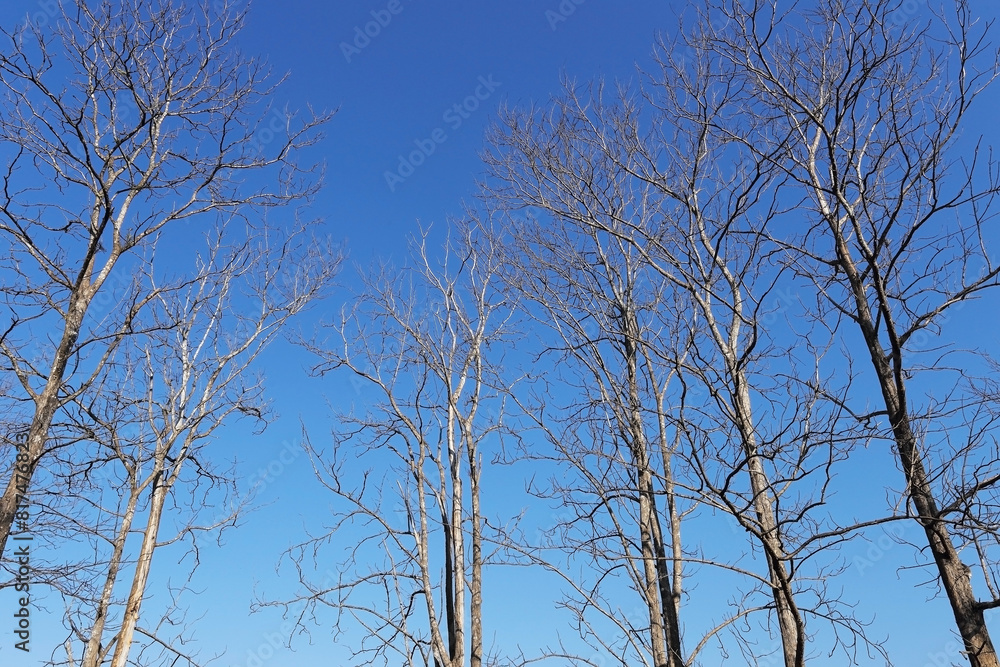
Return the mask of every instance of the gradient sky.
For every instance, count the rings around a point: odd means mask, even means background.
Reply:
[[[557,92],[564,74],[585,81],[595,77],[637,79],[636,66],[649,66],[654,36],[677,30],[676,0],[562,0],[573,12],[554,23],[561,0],[453,1],[397,0],[402,10],[362,49],[345,54],[342,43],[353,43],[357,29],[393,3],[386,1],[255,0],[240,41],[245,52],[266,58],[277,73],[289,73],[273,100],[275,107],[340,109],[310,156],[326,162],[325,186],[311,209],[332,239],[345,241],[351,260],[365,266],[373,257],[402,258],[406,237],[421,224],[434,224],[436,234],[475,192],[484,131],[499,104],[520,105],[543,101]],[[329,501],[316,486],[307,457],[299,449],[300,418],[316,441],[327,436],[331,406],[365,398],[345,378],[306,378],[308,360],[288,345],[278,345],[266,355],[263,367],[279,419],[260,437],[239,426],[228,429],[218,449],[220,459],[236,459],[240,477],[248,481],[272,466],[257,499],[262,508],[247,517],[243,527],[225,535],[222,549],[206,549],[193,587],[203,593],[188,598],[201,656],[221,655],[215,664],[235,667],[267,666],[338,665],[343,654],[321,626],[312,628],[312,644],[297,638],[293,652],[281,646],[270,651],[276,633],[288,637],[279,611],[248,612],[254,596],[276,600],[298,589],[297,581],[274,574],[280,553],[308,527],[318,528]],[[934,664],[931,657],[950,650],[952,622],[946,604],[927,589],[913,589],[918,575],[895,572],[895,565],[909,560],[886,556],[864,572],[865,611],[890,630],[889,644],[900,665]],[[546,578],[518,570],[492,570],[492,576],[502,578],[504,593],[487,609],[502,632],[496,641],[507,646],[522,640],[528,648],[548,638],[546,594],[553,590]],[[35,621],[37,649],[27,660],[12,651],[6,622],[0,622],[0,666],[42,665],[45,639],[61,637],[59,600],[51,599],[51,608],[38,610]],[[390,187],[384,174],[397,170],[401,157],[434,140],[434,152],[408,177]],[[0,7],[0,21],[4,26],[46,10],[46,1],[5,0]],[[158,551],[153,569],[165,577],[177,556]],[[450,110],[479,91],[478,107],[462,118]],[[846,546],[845,559],[866,555],[869,545],[858,543]],[[841,665],[844,658],[819,656],[812,664]],[[523,488],[515,471],[504,470],[515,493]],[[14,603],[0,594],[1,619]],[[927,7],[919,2],[913,20]]]

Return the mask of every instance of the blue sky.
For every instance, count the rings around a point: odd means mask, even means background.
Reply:
[[[400,0],[401,12],[348,63],[340,44],[355,42],[357,29],[372,21],[371,11],[385,11],[385,4],[353,2],[327,4],[312,2],[256,3],[244,38],[249,49],[265,53],[277,71],[291,72],[277,103],[339,110],[322,151],[327,163],[327,187],[317,205],[334,229],[344,229],[357,260],[372,250],[386,251],[385,239],[400,239],[419,220],[429,223],[460,212],[461,201],[473,194],[475,178],[482,171],[478,158],[483,129],[499,103],[520,104],[543,99],[557,91],[562,72],[585,79],[597,75],[634,77],[634,62],[647,59],[655,29],[670,25],[668,2],[611,3],[589,0],[575,7],[575,12],[553,29],[544,13],[559,5],[531,2],[435,4]],[[400,155],[407,156],[440,128],[447,138],[408,179],[390,192],[384,172],[398,169]],[[485,101],[456,127],[453,107],[474,95],[482,77],[498,84]]]
[[[654,36],[677,30],[677,1],[531,0],[444,2],[421,0],[374,1],[255,0],[240,42],[245,53],[263,56],[278,74],[289,73],[271,102],[277,108],[339,110],[308,156],[325,163],[325,186],[309,210],[332,240],[345,243],[351,261],[365,266],[375,257],[403,260],[407,235],[432,223],[438,240],[449,216],[461,215],[462,203],[475,196],[484,131],[499,105],[539,104],[558,92],[563,75],[586,81],[594,77],[637,79],[636,65],[650,65]],[[344,654],[321,627],[312,627],[312,644],[297,638],[293,653],[279,644],[287,637],[287,623],[274,608],[249,614],[254,598],[277,599],[293,594],[298,585],[286,570],[274,573],[280,554],[308,528],[318,528],[329,501],[316,486],[308,459],[299,448],[300,419],[318,442],[330,430],[331,408],[365,400],[366,394],[342,376],[311,378],[303,370],[310,361],[294,348],[281,343],[269,352],[262,367],[279,419],[260,437],[241,424],[227,429],[218,449],[220,459],[235,459],[240,478],[258,486],[258,510],[247,517],[243,528],[226,533],[222,549],[206,549],[193,586],[202,593],[188,598],[201,656],[221,655],[216,665],[231,667],[294,667],[314,664],[337,665]],[[910,559],[890,557],[908,547],[887,543],[871,546],[858,541],[844,549],[854,595],[863,589],[862,615],[878,615],[897,664],[921,666],[951,652],[953,624],[947,606],[927,589],[914,588],[920,573],[896,571],[895,566]],[[550,638],[552,580],[517,568],[490,572],[502,593],[488,607],[500,631],[497,643],[522,642],[527,649]],[[42,664],[44,640],[60,637],[59,602],[53,598],[35,617],[39,650],[26,659],[10,652],[6,626],[0,622],[0,664],[22,666]],[[46,2],[7,0],[0,9],[2,25],[45,12]],[[521,494],[520,469],[501,469],[494,488]],[[165,580],[177,558],[165,551],[157,554],[156,575]],[[392,16],[368,42],[354,40],[367,23]],[[860,474],[856,482],[859,495],[877,499],[881,494]],[[410,174],[399,165],[416,151],[426,154]],[[701,592],[725,600],[725,593],[706,581]],[[544,523],[548,509],[532,508],[536,520]],[[813,664],[842,664],[840,656],[827,661],[821,655]],[[861,453],[884,466],[877,451]],[[0,612],[13,606],[0,594]],[[340,307],[333,298],[320,309]]]

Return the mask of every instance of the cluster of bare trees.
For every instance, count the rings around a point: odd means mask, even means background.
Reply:
[[[564,94],[541,108],[505,112],[490,140],[485,201],[504,212],[534,211],[531,221],[511,223],[511,289],[535,305],[527,309],[556,339],[546,345],[553,363],[571,370],[558,389],[549,378],[524,410],[575,476],[544,491],[573,510],[551,544],[594,563],[571,587],[578,597],[571,603],[583,637],[604,647],[622,664],[696,665],[707,640],[738,645],[749,662],[766,659],[749,623],[756,617],[779,638],[783,665],[802,666],[817,649],[885,653],[834,582],[843,568],[835,546],[881,523],[914,520],[927,538],[913,545],[953,610],[965,657],[971,665],[998,665],[984,613],[997,605],[995,400],[987,374],[996,367],[984,352],[962,351],[944,340],[923,351],[913,344],[922,333],[943,331],[950,311],[998,284],[991,207],[1000,184],[985,149],[959,144],[960,128],[976,98],[997,74],[997,60],[967,3],[950,3],[905,29],[892,22],[893,4],[827,0],[799,9],[758,2],[707,3],[693,11],[693,27],[658,48],[658,68],[639,89],[567,85]],[[890,446],[900,473],[883,469],[878,476],[889,503],[864,515],[839,511],[832,497],[859,447]],[[734,573],[734,597],[712,626],[685,623],[684,573]],[[709,509],[730,516],[746,533],[745,551],[709,552],[711,540],[681,540],[686,517]],[[606,587],[632,590],[649,613],[638,625],[615,615]],[[612,619],[607,640],[586,615]],[[580,399],[553,407],[554,399],[575,391]],[[907,398],[912,385],[927,398]],[[874,379],[879,394],[861,387]]]
[[[441,665],[450,667],[492,665],[483,633],[483,570],[493,550],[482,505],[484,454],[502,432],[506,389],[498,372],[505,348],[511,344],[511,304],[496,288],[499,254],[472,250],[483,232],[476,226],[460,225],[439,261],[423,234],[413,241],[409,261],[403,266],[382,265],[363,279],[364,288],[329,326],[333,341],[310,347],[321,360],[316,370],[323,373],[343,368],[362,382],[364,405],[339,416],[332,443],[311,447],[315,470],[325,490],[341,501],[331,524],[285,554],[307,587],[301,596],[284,604],[302,603],[298,621],[320,605],[334,608],[334,626],[339,632],[356,623],[365,630],[354,656],[363,664]],[[339,576],[317,584],[312,568],[334,556]]]
[[[526,490],[557,513],[539,534],[498,519],[484,536],[481,498],[444,474],[453,458],[427,470],[428,428],[443,454],[452,390],[437,355],[391,335],[400,325],[417,338],[430,317],[396,294],[393,280],[368,286],[382,309],[341,339],[392,341],[390,353],[361,342],[363,363],[350,344],[325,359],[377,383],[390,408],[347,420],[357,428],[335,436],[328,488],[350,502],[345,519],[364,519],[382,555],[374,567],[352,548],[346,562],[353,577],[306,595],[358,616],[357,588],[369,584],[391,592],[383,606],[363,608],[377,618],[379,656],[394,649],[412,664],[456,664],[466,650],[436,639],[462,589],[490,590],[478,560],[459,567],[452,547],[466,536],[493,544],[503,564],[543,568],[565,583],[561,608],[583,644],[559,640],[535,653],[507,654],[513,663],[547,659],[579,664],[697,665],[739,654],[749,664],[804,665],[820,653],[890,662],[879,622],[864,615],[865,591],[853,589],[845,550],[902,522],[920,527],[910,553],[952,611],[963,649],[953,657],[977,666],[999,664],[985,618],[997,605],[997,481],[995,364],[985,351],[960,349],[949,313],[998,285],[992,203],[1000,185],[987,151],[960,134],[970,108],[998,73],[995,52],[966,2],[950,2],[903,27],[892,19],[899,6],[862,0],[826,0],[803,7],[761,2],[709,2],[687,11],[683,30],[657,47],[657,68],[634,87],[567,83],[562,95],[537,108],[506,110],[489,137],[479,234],[461,254],[476,266],[497,266],[493,278],[525,337],[494,383],[517,415],[509,446],[490,445],[496,462],[525,464],[533,471]],[[390,448],[406,466],[365,476],[361,488],[347,491],[343,449],[360,437],[365,452]],[[433,544],[418,486],[440,520],[445,580],[435,587],[425,555]],[[858,459],[877,448],[886,467],[863,475],[879,492],[854,490]],[[391,522],[385,504],[391,482],[399,518]],[[436,418],[403,418],[404,407],[415,415],[434,406]],[[454,514],[460,492],[468,501],[464,521]],[[722,582],[723,594],[702,594],[707,582]],[[301,568],[304,549],[319,546],[315,539],[292,552]],[[473,640],[469,654],[478,665],[482,647]],[[419,379],[433,369],[439,385]],[[469,480],[484,471],[469,464]],[[865,503],[842,500],[863,493]]]
[[[340,262],[282,207],[307,199],[318,185],[310,170],[295,163],[299,149],[314,142],[325,117],[293,118],[279,134],[270,126],[267,144],[256,133],[276,83],[261,63],[244,58],[232,47],[245,15],[234,6],[130,1],[110,3],[64,2],[45,27],[27,23],[0,35],[0,89],[3,97],[0,130],[3,323],[0,327],[0,364],[4,373],[3,495],[0,499],[0,554],[14,531],[55,548],[33,550],[34,585],[48,583],[63,595],[68,639],[52,657],[53,664],[118,666],[193,659],[177,641],[177,589],[157,588],[166,605],[147,611],[154,551],[176,542],[197,550],[197,536],[232,518],[203,512],[236,494],[231,472],[219,469],[205,452],[219,426],[243,415],[264,425],[268,406],[252,363],[289,321],[325,292]],[[25,442],[15,468],[15,442]]]
[[[901,3],[823,0],[805,6],[755,0],[710,0],[684,10],[681,31],[657,45],[657,66],[635,86],[567,83],[559,96],[536,108],[505,110],[489,136],[481,201],[438,251],[425,231],[401,265],[382,264],[364,275],[356,294],[304,347],[317,359],[316,372],[348,374],[359,391],[329,438],[308,445],[322,494],[333,499],[331,522],[289,549],[282,562],[302,583],[301,593],[280,602],[301,627],[320,619],[351,644],[357,664],[471,667],[553,661],[561,664],[684,667],[725,660],[802,667],[819,655],[892,662],[882,622],[870,618],[844,552],[890,526],[911,525],[908,555],[952,611],[964,661],[975,667],[1000,666],[986,619],[1000,603],[996,362],[983,350],[959,347],[954,313],[1000,283],[992,221],[1000,180],[987,150],[961,132],[977,99],[998,73],[997,56],[967,2],[949,0],[906,26],[892,20]],[[54,664],[98,666],[193,660],[172,631],[182,610],[167,604],[159,627],[142,619],[155,549],[219,529],[236,515],[198,512],[238,497],[232,478],[204,452],[216,429],[240,414],[264,421],[266,400],[252,363],[288,322],[324,293],[338,269],[340,255],[308,240],[306,225],[283,232],[263,221],[267,210],[307,198],[316,183],[292,159],[327,118],[289,119],[285,137],[264,146],[251,124],[270,89],[265,70],[228,49],[242,15],[130,0],[119,7],[75,3],[47,34],[28,27],[9,35],[0,61],[6,107],[0,119],[4,301],[11,315],[2,335],[5,465],[15,460],[14,440],[27,439],[28,476],[10,476],[0,506],[0,550],[9,536],[20,492],[30,483],[45,540],[85,535],[89,554],[76,563],[44,563],[66,602],[69,640]],[[514,648],[485,610],[507,567],[532,568],[561,582],[552,618],[568,630],[544,646]],[[207,239],[188,267],[161,267],[156,251],[178,229]],[[859,456],[883,467],[863,472],[870,489],[857,490]]]

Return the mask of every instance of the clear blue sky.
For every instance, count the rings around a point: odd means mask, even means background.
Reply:
[[[326,185],[311,209],[334,239],[345,239],[351,260],[365,265],[374,257],[402,258],[406,235],[416,231],[418,221],[442,228],[447,217],[461,213],[462,202],[474,195],[484,131],[498,105],[543,102],[558,90],[563,73],[584,81],[596,76],[637,78],[636,65],[649,65],[654,34],[676,30],[676,0],[577,0],[574,12],[553,25],[550,12],[559,12],[560,0],[451,1],[398,0],[402,10],[363,48],[345,55],[342,44],[355,41],[356,31],[391,3],[384,1],[255,0],[241,42],[246,52],[264,56],[278,73],[289,72],[273,101],[276,107],[340,109],[311,155],[326,162]],[[228,534],[222,550],[205,550],[194,587],[203,593],[188,598],[201,656],[221,655],[217,665],[251,667],[250,655],[270,656],[260,662],[266,667],[340,664],[340,652],[321,627],[313,628],[311,645],[299,638],[293,653],[282,647],[260,651],[284,628],[279,611],[248,612],[255,595],[273,599],[292,594],[298,582],[274,575],[280,551],[301,536],[304,527],[318,528],[329,501],[316,485],[307,459],[297,447],[301,418],[317,441],[325,437],[330,425],[329,406],[365,398],[346,380],[306,378],[304,368],[309,361],[287,346],[278,346],[264,359],[269,389],[280,417],[263,436],[253,436],[239,427],[230,429],[219,444],[219,458],[236,458],[244,480],[271,464],[272,471],[258,498],[264,507],[246,518],[245,527]],[[951,616],[943,600],[926,601],[931,591],[914,588],[917,574],[896,574],[895,565],[910,560],[887,555],[845,581],[853,586],[848,596],[864,591],[860,615],[877,615],[898,665],[921,667],[953,641]],[[526,648],[544,641],[548,634],[550,584],[520,570],[494,570],[489,574],[504,581],[490,621],[505,629],[498,642],[523,641]],[[59,600],[51,599],[51,608],[36,612],[37,649],[27,661],[9,650],[7,619],[0,623],[0,665],[41,665],[44,639],[61,636]],[[387,183],[386,172],[398,171],[400,158],[434,140],[434,152],[402,182]],[[44,9],[45,2],[6,0],[0,8],[0,23],[6,26]],[[479,91],[482,100],[465,118],[448,111]],[[177,558],[158,552],[154,569],[164,577]],[[868,546],[859,542],[844,549],[845,562],[865,556]],[[828,662],[820,655],[813,664],[842,665],[840,655]],[[12,602],[0,595],[0,610],[12,609]],[[524,486],[512,478],[511,493],[520,493]]]

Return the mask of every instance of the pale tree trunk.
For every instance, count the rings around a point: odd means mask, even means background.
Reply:
[[[421,433],[416,431],[419,451],[410,465],[416,488],[417,514],[418,528],[415,538],[416,563],[419,576],[419,588],[424,601],[429,628],[432,658],[436,666],[450,654],[449,646],[441,630],[440,616],[434,604],[435,587],[431,577],[430,539],[429,510],[427,506],[427,492],[424,487],[430,485],[425,468],[429,447]],[[449,563],[450,543],[447,534],[449,530],[441,494],[437,492],[436,496],[441,507],[442,528],[446,536],[444,547],[446,581],[450,580],[450,572],[452,567]],[[449,601],[445,601],[445,615]],[[449,592],[445,591],[445,597],[450,598]]]
[[[452,589],[453,597],[448,601],[452,604],[449,610],[450,648],[451,667],[462,667],[465,659],[465,617],[466,571],[464,518],[463,475],[464,458],[461,451],[462,443],[461,436],[458,432],[457,400],[461,394],[464,382],[460,381],[454,392],[449,396],[448,435],[448,461],[451,480],[451,514],[449,518],[452,548],[450,553],[452,572],[447,583]]]
[[[114,541],[112,553],[108,565],[108,572],[100,599],[95,610],[94,623],[83,656],[81,667],[99,667],[103,662],[105,655],[102,645],[103,635],[116,581],[120,570],[126,542],[131,529],[138,500],[143,487],[137,487],[133,482],[121,523]]]
[[[754,508],[760,527],[760,539],[764,549],[770,577],[773,598],[781,636],[784,662],[786,667],[801,667],[805,664],[804,657],[805,646],[804,625],[799,611],[796,606],[786,565],[786,558],[773,508],[770,483],[758,451],[757,440],[752,421],[750,399],[746,381],[740,372],[734,399],[736,416],[746,457]]]
[[[660,596],[660,589],[659,569],[657,565],[657,552],[653,536],[653,510],[652,478],[647,466],[644,470],[641,466],[638,471],[639,515],[640,538],[643,570],[645,579],[642,593],[645,600],[649,617],[652,655],[655,667],[673,667],[676,648],[667,646],[666,633],[672,629],[665,627]]]
[[[674,596],[671,590],[671,580],[667,575],[659,516],[656,504],[652,470],[647,449],[647,441],[642,422],[637,343],[639,335],[637,319],[627,306],[620,319],[623,332],[623,348],[626,366],[626,385],[628,389],[628,435],[638,483],[640,541],[646,589],[643,592],[649,614],[652,655],[655,667],[680,667],[684,666]]]
[[[733,299],[731,320],[725,325],[716,318],[710,294],[691,289],[691,293],[706,321],[707,327],[726,368],[725,376],[732,378],[733,386],[729,394],[729,416],[740,437],[739,447],[745,458],[752,505],[758,526],[754,531],[763,548],[782,647],[784,667],[802,667],[805,663],[805,630],[801,612],[795,601],[790,576],[786,566],[787,558],[781,539],[779,526],[776,517],[772,486],[759,451],[748,377],[739,360],[739,346],[743,344],[742,323],[745,319],[742,289],[729,267],[715,251],[714,247],[701,229],[701,243],[711,262],[721,271]]]
[[[668,558],[663,537],[660,516],[655,500],[655,495],[650,494],[652,538],[655,551],[656,576],[660,587],[660,609],[667,634],[668,656],[668,665],[682,667],[684,663],[681,642],[679,617],[680,613],[680,590],[683,556],[680,547],[679,518],[674,510],[672,494],[673,490],[669,488],[664,491],[667,496],[668,520],[671,527],[672,550]]]
[[[342,565],[340,582],[317,586],[301,578],[311,591],[299,599],[309,605],[327,605],[340,611],[349,596],[367,601],[337,618],[362,615],[370,636],[352,655],[352,664],[418,664],[439,667],[480,667],[489,662],[484,653],[483,607],[484,531],[488,530],[481,511],[481,460],[483,439],[500,428],[496,421],[486,422],[479,410],[481,400],[500,401],[502,381],[497,363],[485,357],[487,349],[500,350],[508,335],[503,297],[494,292],[497,253],[472,244],[481,231],[476,222],[458,228],[461,240],[446,243],[443,263],[428,253],[426,231],[411,244],[413,265],[394,273],[384,268],[363,278],[366,287],[355,303],[358,309],[346,313],[334,328],[342,344],[334,347],[307,346],[323,360],[316,370],[345,369],[377,392],[378,397],[366,403],[365,414],[341,414],[335,452],[321,454],[311,447],[318,479],[342,506],[334,508],[328,537],[308,540],[288,551],[293,563],[316,557],[332,542],[341,525],[360,519],[369,532],[364,542],[376,543],[389,564],[370,572],[362,547]],[[349,465],[365,465],[367,455],[379,458],[378,475],[398,490],[398,495],[350,480]],[[337,451],[352,461],[342,464]]]
[[[591,539],[612,539],[623,550],[593,583],[574,579],[546,560],[541,563],[558,572],[575,589],[569,607],[584,626],[590,609],[612,619],[619,613],[597,591],[615,568],[627,571],[643,611],[643,622],[619,624],[625,643],[615,647],[611,634],[594,633],[594,645],[625,661],[622,651],[635,651],[633,659],[660,667],[685,666],[679,619],[679,589],[682,573],[679,516],[665,516],[657,505],[657,495],[666,494],[668,511],[675,511],[669,463],[670,450],[661,441],[655,450],[664,456],[659,472],[647,431],[664,434],[667,417],[663,403],[671,374],[652,350],[663,343],[661,328],[670,329],[652,302],[665,283],[659,275],[648,285],[643,278],[652,272],[646,262],[611,232],[605,237],[599,228],[553,208],[557,222],[549,226],[537,220],[510,226],[515,241],[509,256],[509,290],[523,295],[542,309],[540,313],[527,309],[529,316],[560,338],[559,350],[567,350],[588,378],[576,387],[583,397],[575,404],[582,411],[599,410],[610,431],[594,435],[592,442],[582,442],[559,420],[545,417],[544,403],[526,408],[563,460],[572,466],[602,503],[590,507],[574,489],[561,489],[558,482],[548,492],[572,509],[590,536],[567,535],[557,548],[571,555],[590,549]],[[613,460],[614,482],[599,478],[586,461],[591,454]],[[672,553],[667,557],[663,525],[668,522]],[[593,333],[581,322],[591,322],[599,329]],[[622,456],[616,451],[618,442],[624,443]],[[538,454],[526,450],[529,459]]]
[[[45,387],[40,394],[33,396],[35,409],[26,444],[28,459],[25,471],[18,465],[11,477],[0,500],[0,559],[5,551],[5,547],[12,530],[19,500],[30,493],[31,481],[38,464],[44,453],[54,415],[62,403],[59,394],[62,389],[66,368],[75,347],[92,293],[89,288],[78,287],[71,300],[64,322],[63,334],[57,348]],[[89,262],[88,269],[83,272],[80,281],[89,281]]]
[[[483,378],[483,360],[478,348],[480,344],[476,343],[474,354],[474,379],[470,410],[468,416],[459,419],[462,440],[464,444],[468,468],[470,515],[470,576],[468,584],[469,588],[470,629],[469,667],[482,667],[483,653],[482,600],[482,521],[480,503],[480,456],[473,430],[473,419],[478,411],[480,396],[479,379]]]
[[[998,62],[987,32],[990,24],[967,2],[945,3],[911,25],[890,27],[901,10],[898,4],[865,0],[855,3],[826,0],[786,16],[770,3],[708,3],[728,20],[726,30],[705,32],[704,48],[733,68],[734,87],[748,91],[741,111],[765,119],[760,135],[750,125],[733,126],[731,134],[789,180],[778,188],[805,211],[795,210],[796,222],[813,217],[823,224],[800,234],[782,234],[777,241],[798,273],[815,284],[817,297],[834,308],[834,323],[846,316],[857,323],[876,377],[906,483],[905,494],[924,532],[940,582],[946,593],[971,667],[998,667],[998,659],[985,622],[983,609],[1000,605],[1000,600],[977,602],[968,566],[962,562],[956,542],[985,534],[995,543],[993,500],[975,503],[981,481],[958,478],[956,488],[935,493],[934,458],[921,451],[906,394],[905,348],[912,335],[942,322],[944,311],[996,285],[1000,271],[989,255],[987,235],[1000,182],[978,145],[965,149],[955,145],[972,104],[998,76]],[[983,509],[986,516],[969,523],[949,516],[939,507],[939,498],[955,493],[976,512]],[[935,409],[937,418],[960,413],[968,404],[950,395]],[[977,277],[970,269],[970,262],[984,259],[988,269]],[[982,558],[985,579],[992,579],[986,557]],[[953,535],[949,520],[959,523]]]
[[[479,482],[480,474],[475,449],[469,447],[469,469],[471,516],[471,527],[470,531],[471,543],[470,617],[470,667],[482,667],[483,654],[482,599],[482,521],[480,513]]]
[[[149,512],[129,595],[127,599],[122,622],[110,667],[127,667],[129,654],[140,613],[141,605],[145,593],[164,505],[170,487],[165,480],[166,474],[162,469],[159,474],[154,477]]]
[[[464,555],[460,555],[456,542],[461,540],[461,513],[461,501],[453,496],[455,481],[451,456],[454,452],[451,431],[444,435],[448,442],[438,444],[438,457],[430,451],[430,446],[421,432],[414,430],[419,446],[419,455],[414,461],[412,470],[418,494],[417,509],[420,526],[416,546],[420,586],[427,612],[432,657],[435,667],[461,667],[463,630],[464,608],[458,606],[464,595]],[[430,510],[425,499],[428,494],[434,498],[437,505],[437,517],[442,531],[443,579],[443,592],[439,590],[433,583],[430,542]],[[426,466],[428,457],[435,464],[440,487],[435,487]],[[434,596],[440,592],[443,598],[441,614],[434,606]],[[451,424],[453,406],[449,403],[446,424]],[[457,526],[455,522],[456,506],[459,519]]]
[[[683,576],[683,567],[684,557],[681,548],[680,517],[676,506],[675,485],[671,461],[673,453],[668,445],[666,419],[663,403],[663,390],[657,397],[657,421],[663,480],[666,513],[665,517],[668,527],[671,549],[668,557],[661,523],[657,520],[653,525],[656,531],[654,538],[658,546],[657,559],[658,575],[661,586],[661,599],[663,614],[671,628],[676,628],[676,642],[674,646],[680,647],[680,604]],[[650,386],[658,386],[650,368]],[[655,504],[654,495],[654,518],[660,516]],[[680,413],[677,418],[682,422],[684,417]],[[677,657],[681,657],[680,649]],[[686,664],[681,660],[680,665]]]
[[[732,312],[728,324],[720,323],[716,316],[711,293],[707,280],[704,285],[693,285],[690,291],[706,321],[710,334],[723,358],[727,376],[732,378],[733,386],[730,393],[730,417],[740,436],[740,446],[746,461],[753,507],[759,527],[758,537],[764,551],[781,640],[785,667],[802,667],[805,663],[805,639],[804,622],[795,602],[789,574],[786,568],[787,557],[782,544],[774,507],[771,484],[759,452],[748,379],[740,359],[740,346],[746,344],[741,324],[746,321],[759,325],[745,316],[743,287],[707,234],[702,220],[698,218],[696,225],[698,241],[710,264],[717,267],[732,298]]]
[[[801,667],[805,660],[805,619],[794,594],[793,570],[782,542],[781,519],[805,523],[804,517],[782,517],[767,459],[760,454],[750,383],[767,374],[768,357],[787,344],[777,341],[757,318],[776,276],[767,275],[765,255],[746,232],[774,217],[776,208],[759,194],[772,183],[761,158],[746,150],[734,151],[734,142],[722,127],[737,89],[716,88],[715,67],[708,59],[682,60],[693,72],[674,62],[665,56],[662,92],[646,90],[634,96],[625,90],[610,104],[599,82],[584,96],[571,86],[545,113],[511,111],[494,135],[494,147],[488,155],[492,176],[501,182],[490,193],[512,210],[534,206],[635,249],[642,261],[669,283],[668,291],[684,302],[673,315],[683,328],[691,327],[685,343],[658,352],[683,357],[686,349],[699,349],[699,364],[670,362],[676,370],[697,380],[718,403],[719,412],[704,432],[711,433],[722,423],[733,435],[732,450],[712,459],[723,471],[739,472],[749,490],[713,487],[711,470],[702,467],[698,483],[712,488],[704,497],[732,514],[762,548],[767,572],[762,577],[780,636],[784,667]],[[642,549],[659,567],[660,607],[666,612],[679,609],[680,565],[679,530],[669,493],[666,512],[655,512],[656,520],[669,522],[673,546],[673,577],[666,570],[664,536],[653,523],[646,524],[642,539],[654,542]],[[652,520],[654,503],[640,501],[643,516]],[[667,627],[677,623],[668,613],[657,613]],[[740,163],[724,174],[719,164]],[[655,639],[654,652],[662,656],[661,644]],[[549,145],[565,146],[565,150],[547,151]],[[733,495],[740,496],[739,506],[729,501]],[[639,120],[649,114],[649,127]],[[670,454],[664,451],[664,472]]]

